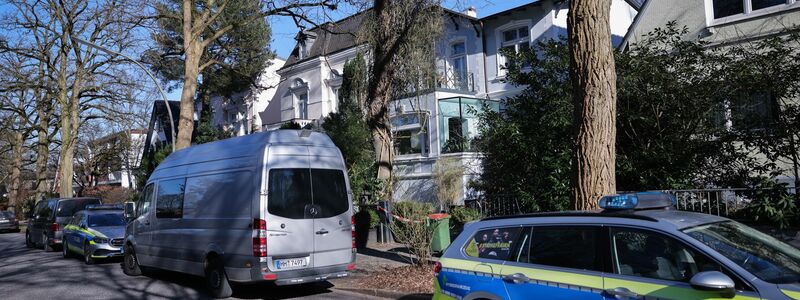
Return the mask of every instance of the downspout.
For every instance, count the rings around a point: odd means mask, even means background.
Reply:
[[[486,45],[486,39],[483,21],[479,19],[481,38],[482,47],[483,63],[484,87],[485,97],[488,101],[490,99],[489,95],[488,84],[488,76],[487,61],[486,50],[487,52]]]

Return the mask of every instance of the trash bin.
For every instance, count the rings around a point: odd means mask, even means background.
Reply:
[[[430,214],[428,217],[428,226],[432,227],[433,231],[431,247],[433,252],[438,253],[444,251],[448,247],[451,242],[450,238],[449,225],[449,221],[450,215],[442,213],[436,214]]]

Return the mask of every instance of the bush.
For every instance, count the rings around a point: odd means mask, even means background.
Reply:
[[[396,240],[401,243],[406,244],[412,257],[410,262],[413,264],[423,266],[428,264],[431,253],[431,245],[433,234],[433,228],[427,225],[428,214],[433,210],[433,206],[428,203],[423,203],[412,201],[404,201],[402,202],[395,202],[394,207],[393,214],[400,216],[409,220],[395,220],[390,226]]]
[[[796,204],[796,195],[789,194],[785,185],[775,183],[769,180],[765,180],[758,185],[753,196],[753,200],[743,212],[739,216],[758,223],[763,223],[783,229],[790,227],[793,224],[797,224],[800,213]]]
[[[451,237],[457,236],[463,230],[463,226],[467,223],[473,221],[479,220],[484,217],[478,210],[471,208],[463,206],[455,206],[450,209],[451,222],[450,226],[451,230]]]

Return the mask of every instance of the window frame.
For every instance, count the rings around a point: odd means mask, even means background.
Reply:
[[[606,242],[604,246],[605,258],[607,262],[606,276],[613,276],[622,278],[628,280],[650,282],[662,282],[677,283],[681,286],[686,286],[691,289],[689,282],[678,281],[637,276],[629,275],[617,274],[613,267],[614,265],[614,259],[612,249],[613,245],[611,236],[612,232],[612,228],[634,230],[657,234],[670,239],[684,247],[695,252],[720,266],[726,275],[733,276],[733,281],[742,284],[743,290],[736,289],[736,292],[758,292],[751,283],[744,279],[745,277],[731,269],[731,268],[714,256],[686,241],[673,233],[654,228],[623,224],[608,224],[604,226],[604,239]]]
[[[752,5],[752,0],[743,0],[743,12],[741,13],[719,18],[715,18],[713,0],[704,0],[706,20],[706,25],[710,27],[722,25],[760,17],[793,9],[800,8],[800,0],[785,0],[785,3],[760,9],[753,10]]]
[[[499,27],[495,30],[496,50],[496,78],[500,79],[505,77],[507,73],[505,66],[507,62],[506,58],[501,53],[501,49],[507,46],[514,45],[516,52],[519,52],[518,45],[526,38],[529,47],[531,46],[533,33],[531,33],[533,26],[532,20],[520,20],[518,21],[513,21]],[[504,33],[512,30],[517,31],[516,39],[509,41],[504,41]],[[525,26],[528,33],[527,37],[520,38],[518,34],[519,30]]]
[[[553,224],[548,223],[546,224],[532,224],[527,226],[523,226],[523,230],[518,236],[511,255],[505,260],[506,264],[510,264],[515,266],[542,269],[572,272],[576,271],[583,273],[590,272],[600,274],[607,272],[609,267],[608,260],[610,256],[606,251],[608,243],[608,237],[605,226],[598,224],[574,223]],[[594,270],[580,269],[568,267],[540,264],[528,262],[519,262],[513,259],[515,253],[519,253],[521,247],[530,245],[533,235],[533,231],[537,228],[592,228],[596,230],[595,245],[598,256],[595,259],[598,266],[598,270]],[[530,237],[525,245],[519,242],[521,238],[525,235],[525,230],[527,230]]]
[[[448,57],[447,61],[448,67],[447,69],[453,73],[454,79],[453,77],[454,84],[467,84],[468,79],[469,75],[469,68],[468,51],[467,42],[466,38],[462,37],[457,37],[449,40],[447,52]],[[463,59],[463,74],[456,73],[456,65],[455,61],[458,59]],[[454,46],[459,44],[463,45],[463,53],[455,53]],[[463,78],[457,78],[454,76],[460,76],[463,75]],[[457,82],[457,80],[461,80]]]

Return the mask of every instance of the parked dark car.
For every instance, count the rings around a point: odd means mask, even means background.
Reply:
[[[66,224],[76,212],[84,210],[87,205],[92,205],[101,204],[101,200],[97,198],[92,198],[85,197],[81,198],[58,198],[43,200],[37,203],[29,216],[28,226],[26,232],[26,246],[32,248],[36,246],[41,247],[46,251],[53,251],[55,246],[60,246],[62,242],[62,230]]]
[[[14,212],[8,211],[0,211],[0,232],[20,232],[19,223]]]

